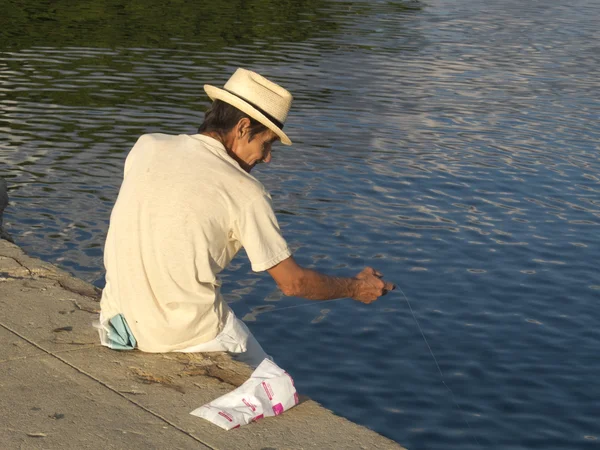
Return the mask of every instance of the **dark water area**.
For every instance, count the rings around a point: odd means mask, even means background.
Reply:
[[[201,87],[206,83],[222,85],[237,66],[255,70],[283,84],[296,98],[285,129],[296,145],[276,148],[273,163],[257,168],[256,175],[271,192],[283,232],[301,264],[332,274],[353,275],[370,264],[404,290],[444,375],[445,384],[401,293],[396,291],[369,306],[346,300],[320,304],[282,296],[268,275],[252,273],[245,255],[239,255],[223,277],[226,298],[277,362],[293,375],[300,390],[334,411],[413,449],[597,449],[600,439],[600,328],[600,122],[600,31],[600,2],[582,0],[518,1],[446,0],[404,3],[395,1],[214,1],[198,7],[191,2],[122,1],[66,2],[0,0],[0,175],[8,181],[11,201],[4,224],[24,250],[103,287],[102,250],[111,209],[120,185],[125,156],[139,135],[149,132],[194,133],[209,102]]]

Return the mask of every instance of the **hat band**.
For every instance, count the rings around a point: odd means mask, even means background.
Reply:
[[[283,123],[278,120],[258,106],[252,102],[239,95],[236,93],[224,88],[224,90],[233,95],[239,98],[253,107],[261,113],[268,119],[275,124],[278,128],[283,129]]]

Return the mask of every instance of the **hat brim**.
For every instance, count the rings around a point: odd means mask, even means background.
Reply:
[[[261,123],[278,135],[281,141],[284,145],[292,145],[292,142],[284,132],[263,114],[251,105],[242,99],[220,88],[210,85],[204,85],[204,89],[211,100],[221,100],[235,107]]]

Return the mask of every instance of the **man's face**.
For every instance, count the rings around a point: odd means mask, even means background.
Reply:
[[[278,136],[269,129],[263,132],[253,136],[252,140],[249,140],[249,133],[247,132],[241,135],[235,142],[236,147],[234,151],[237,157],[237,161],[244,170],[249,173],[253,169],[256,164],[270,162],[271,158],[272,145],[278,140]]]

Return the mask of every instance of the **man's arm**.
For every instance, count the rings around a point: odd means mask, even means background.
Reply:
[[[284,294],[288,296],[296,296],[314,300],[325,300],[349,297],[364,303],[369,304],[396,287],[392,283],[386,282],[382,279],[382,274],[369,267],[366,268],[356,276],[352,278],[333,277],[299,266],[291,256],[270,269],[268,271]]]

